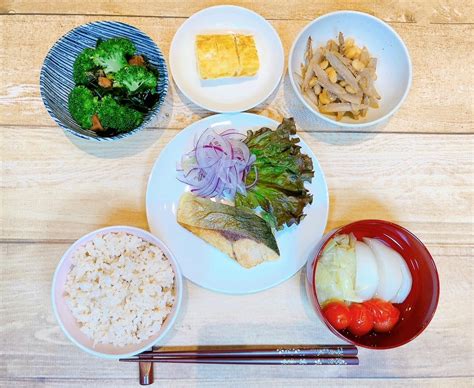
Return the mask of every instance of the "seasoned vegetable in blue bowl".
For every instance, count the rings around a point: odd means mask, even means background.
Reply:
[[[72,30],[58,40],[48,53],[44,61],[40,77],[40,88],[43,101],[49,114],[60,127],[78,137],[100,141],[108,141],[127,137],[139,131],[151,122],[159,111],[168,90],[168,74],[165,60],[160,50],[148,36],[135,27],[120,22],[108,21],[101,21],[82,25]]]

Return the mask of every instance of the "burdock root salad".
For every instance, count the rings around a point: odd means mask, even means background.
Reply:
[[[104,137],[113,136],[117,134],[131,131],[142,123],[144,115],[152,109],[159,97],[157,90],[159,75],[158,71],[150,65],[146,57],[137,53],[135,45],[131,40],[124,38],[113,38],[108,40],[98,40],[95,48],[86,48],[77,57],[73,66],[73,78],[76,85],[70,92],[68,100],[68,108],[73,119],[84,129],[91,130]]]

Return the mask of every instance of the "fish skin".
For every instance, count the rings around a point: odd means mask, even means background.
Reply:
[[[214,202],[208,199],[198,197],[190,193],[184,193],[180,200],[177,213],[177,220],[180,225],[225,253],[247,269],[263,262],[278,259],[279,255],[279,249],[272,231],[268,223],[251,211]]]

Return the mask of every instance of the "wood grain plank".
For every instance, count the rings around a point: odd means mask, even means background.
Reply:
[[[401,348],[385,351],[360,350],[360,367],[344,367],[311,368],[296,366],[283,367],[188,365],[162,365],[155,372],[156,379],[161,376],[169,381],[185,380],[207,381],[217,384],[228,379],[237,383],[240,379],[259,382],[274,379],[276,384],[282,379],[282,385],[289,380],[307,382],[314,378],[382,378],[387,379],[404,378],[439,378],[452,377],[467,378],[473,376],[473,310],[466,307],[460,315],[460,301],[470,301],[473,297],[473,272],[472,247],[465,246],[449,247],[429,245],[439,270],[442,291],[438,311],[428,329],[413,342]],[[4,379],[83,379],[94,377],[102,379],[136,379],[137,366],[98,359],[87,355],[70,344],[55,322],[50,304],[50,289],[53,272],[60,257],[67,248],[68,244],[2,244],[0,289],[4,300],[0,308],[0,365],[4,366],[0,376]],[[316,317],[309,305],[305,295],[303,277],[298,274],[279,286],[255,295],[233,296],[211,292],[186,282],[182,311],[167,341],[167,345],[281,343],[335,343],[340,342]]]
[[[468,63],[472,62],[471,50],[474,45],[472,27],[468,25],[436,25],[396,24],[395,28],[406,42],[412,56],[414,75],[412,89],[402,108],[387,125],[368,129],[372,131],[442,133],[474,133],[473,118],[474,86]],[[54,126],[42,103],[39,91],[39,75],[43,60],[49,49],[60,36],[76,26],[98,18],[82,16],[0,16],[0,28],[4,43],[0,48],[0,125],[37,126]],[[306,131],[338,130],[335,126],[314,117],[297,99],[286,74],[284,81],[275,93],[252,111],[273,115],[294,115]],[[173,85],[159,116],[151,126],[161,128],[183,128],[197,119],[212,114],[194,105],[175,89]],[[135,25],[151,36],[167,56],[173,35],[184,19],[133,18],[113,17],[115,19]],[[293,41],[300,30],[305,25],[304,21],[277,21],[271,21],[280,34],[287,55]],[[16,42],[19,35],[25,38],[20,46],[7,42]]]
[[[326,0],[315,2],[299,0],[262,0],[258,1],[243,0],[239,1],[229,1],[225,3],[243,6],[253,10],[268,19],[292,19],[311,20],[325,13],[341,10],[351,9],[368,13],[390,22],[425,23],[423,22],[445,23],[474,22],[472,2],[462,2],[451,0],[430,1],[426,0],[410,1],[406,0],[398,1],[393,0],[378,2],[367,0],[356,1]],[[31,1],[23,0],[6,0],[0,7],[0,14],[78,14],[119,16],[123,15],[153,17],[165,16],[170,17],[187,17],[200,10],[210,6],[223,4],[218,0],[209,0],[144,2],[137,0],[122,1],[118,3],[105,0],[89,0],[78,2],[66,2],[59,0],[50,1],[40,0]]]
[[[72,240],[92,230],[106,225],[127,224],[146,228],[145,197],[147,180],[154,162],[163,148],[179,132],[175,130],[145,130],[123,141],[103,144],[82,140],[66,134],[57,128],[3,128],[3,166],[2,195],[6,204],[1,222],[1,238],[9,240]],[[328,228],[364,218],[379,218],[398,222],[410,229],[426,242],[442,244],[473,243],[472,229],[473,173],[472,153],[474,137],[466,135],[433,135],[302,133],[304,139],[316,153],[328,183],[331,202]]]

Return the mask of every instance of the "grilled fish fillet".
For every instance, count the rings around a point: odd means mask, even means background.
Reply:
[[[210,200],[195,196],[190,193],[184,193],[180,200],[177,213],[177,222],[194,234],[225,253],[246,268],[251,268],[265,261],[272,261],[279,258],[279,250],[275,238],[269,225],[261,218],[250,211],[214,202]]]

